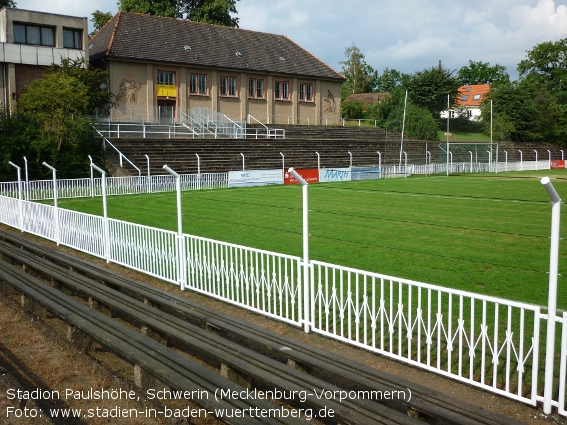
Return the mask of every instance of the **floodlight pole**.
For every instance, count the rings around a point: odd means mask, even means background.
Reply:
[[[17,169],[18,188],[19,210],[20,231],[24,232],[23,209],[22,185],[21,178],[21,168],[12,162],[10,161],[9,160],[8,164]]]
[[[178,227],[178,236],[177,234],[178,242],[179,261],[178,266],[178,279],[180,284],[180,288],[182,291],[185,290],[185,281],[186,283],[185,274],[186,269],[185,264],[185,252],[184,245],[182,215],[181,192],[181,188],[180,175],[174,171],[166,165],[164,165],[163,169],[176,178],[177,205]]]
[[[103,201],[103,217],[104,239],[104,252],[105,258],[107,263],[110,262],[110,237],[108,220],[107,203],[106,176],[106,172],[97,166],[93,162],[89,165],[93,169],[97,171],[101,174],[101,185]]]
[[[59,224],[58,201],[58,195],[57,184],[56,169],[44,161],[42,164],[43,165],[52,171],[53,185],[54,207],[55,234],[55,240],[57,245],[61,244],[60,243],[60,229]]]
[[[545,368],[544,391],[544,400],[543,409],[545,414],[551,414],[551,408],[553,385],[553,371],[555,359],[555,330],[557,299],[558,258],[559,257],[560,223],[560,217],[561,199],[550,181],[549,177],[543,177],[541,182],[553,202],[552,209],[551,235],[550,258],[549,281],[547,335]]]
[[[308,183],[292,167],[287,170],[302,186],[303,202],[303,282],[303,295],[304,317],[304,330],[306,333],[310,333],[310,317],[311,301],[309,297],[309,241],[308,218]]]

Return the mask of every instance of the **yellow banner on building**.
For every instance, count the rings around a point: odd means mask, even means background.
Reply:
[[[177,87],[173,85],[157,84],[157,96],[160,97],[165,97],[176,98],[177,96]]]

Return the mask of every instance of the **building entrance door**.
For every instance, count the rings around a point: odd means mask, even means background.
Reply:
[[[173,124],[175,120],[175,106],[176,102],[171,100],[158,100],[157,107],[158,105],[158,122],[164,124]]]

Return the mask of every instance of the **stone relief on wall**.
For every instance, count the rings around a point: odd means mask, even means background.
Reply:
[[[326,112],[330,112],[335,113],[336,111],[336,104],[335,99],[332,93],[328,89],[328,94],[326,98],[324,100],[324,111]]]
[[[120,90],[117,99],[125,98],[126,103],[138,103],[138,92],[141,88],[141,84],[136,83],[136,81],[130,76],[126,76],[120,84]]]

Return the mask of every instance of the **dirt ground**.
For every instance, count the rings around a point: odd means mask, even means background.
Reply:
[[[146,412],[150,409],[159,407],[153,402],[144,398],[129,381],[117,376],[106,368],[105,354],[99,350],[94,358],[68,344],[64,339],[65,329],[58,320],[47,318],[44,322],[23,311],[13,299],[2,295],[0,301],[0,424],[13,425],[31,425],[55,423],[93,425],[116,423],[127,425],[171,423],[184,424],[186,420],[157,418],[135,419],[89,418],[85,417],[50,422],[40,410],[72,408],[91,409],[95,406],[101,409],[135,409]],[[108,265],[103,262],[65,248],[58,248],[96,262],[131,277],[150,283],[204,305],[304,342],[324,349],[342,356],[428,387],[451,396],[532,425],[543,424],[567,424],[567,419],[555,414],[546,416],[540,408],[534,408],[389,359],[382,356],[311,333],[306,335],[302,330],[279,322],[188,291],[182,293],[174,286],[112,264]],[[94,401],[72,396],[62,400],[49,399],[45,393],[46,399],[18,403],[16,399],[10,399],[18,388],[59,390],[62,395],[66,389],[83,390],[91,388],[119,389],[135,392],[135,396],[127,399]],[[125,376],[131,376],[130,365],[120,365],[120,359],[111,360],[113,370],[123,369]],[[37,417],[22,417],[25,413],[31,414],[36,413]]]

